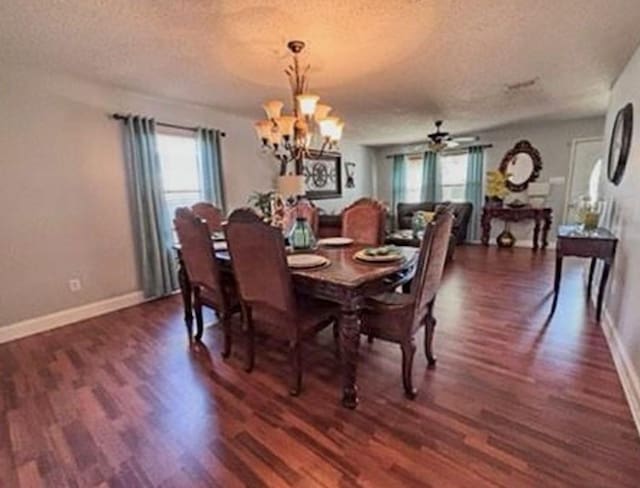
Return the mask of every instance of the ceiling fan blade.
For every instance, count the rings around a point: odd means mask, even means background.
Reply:
[[[478,140],[480,138],[477,136],[454,136],[450,139],[459,143],[465,143],[474,142]]]

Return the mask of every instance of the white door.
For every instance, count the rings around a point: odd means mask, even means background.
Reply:
[[[573,141],[571,154],[570,171],[567,188],[565,206],[564,219],[565,223],[575,222],[575,204],[581,196],[588,195],[590,191],[590,181],[593,170],[597,163],[602,159],[603,143],[602,138],[590,138],[586,139],[576,139]]]

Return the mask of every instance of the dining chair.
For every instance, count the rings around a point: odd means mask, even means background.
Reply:
[[[368,334],[370,338],[374,337],[400,344],[402,352],[402,378],[406,397],[410,399],[415,398],[416,391],[412,383],[412,366],[416,347],[414,337],[419,328],[425,325],[424,350],[429,366],[435,365],[436,359],[433,353],[433,339],[436,323],[433,313],[434,302],[442,279],[447,253],[449,238],[454,217],[449,211],[443,211],[427,226],[420,250],[416,271],[408,293],[389,292],[371,297],[365,303],[363,313],[363,333]]]
[[[300,394],[302,383],[302,358],[301,345],[303,340],[312,336],[328,325],[336,322],[339,311],[336,305],[324,301],[301,296],[295,293],[292,275],[288,266],[283,234],[280,229],[266,224],[251,209],[238,209],[231,214],[225,227],[225,231],[233,269],[243,307],[247,340],[247,355],[246,370],[251,373],[255,361],[254,334],[257,329],[277,339],[285,339],[288,344],[292,374],[289,391],[292,396]]]
[[[230,321],[233,313],[240,311],[240,305],[233,279],[222,273],[216,260],[209,229],[205,222],[186,207],[180,207],[175,210],[174,224],[180,245],[180,252],[182,261],[193,290],[193,307],[197,326],[196,339],[201,340],[203,333],[203,323],[202,306],[208,306],[214,310],[222,323],[224,335],[223,357],[229,357],[231,350],[231,326]]]
[[[371,246],[378,246],[383,244],[385,235],[386,210],[384,206],[376,200],[368,198],[361,198],[344,209],[342,213],[342,236],[351,238],[358,243],[365,244]]]
[[[206,222],[210,234],[222,231],[222,222],[224,219],[224,215],[221,209],[208,202],[198,202],[191,207],[194,214]]]
[[[284,227],[285,234],[289,232],[294,225],[297,218],[302,217],[306,219],[316,237],[318,236],[319,220],[319,212],[317,207],[309,200],[305,198],[300,198],[292,205],[287,205],[285,209]]]

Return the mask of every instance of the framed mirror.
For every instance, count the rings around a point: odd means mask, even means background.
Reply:
[[[506,183],[507,188],[512,192],[521,192],[526,190],[529,184],[537,179],[542,169],[542,162],[539,151],[535,148],[526,140],[521,140],[513,148],[506,153],[502,160],[499,168],[502,173],[508,176]]]
[[[607,175],[609,180],[615,185],[619,185],[622,179],[625,170],[630,149],[633,129],[633,105],[629,102],[626,106],[619,110],[616,117],[611,135],[607,165]]]

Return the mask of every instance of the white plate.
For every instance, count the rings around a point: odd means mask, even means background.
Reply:
[[[325,238],[318,240],[317,245],[333,246],[346,246],[351,244],[355,241],[353,239],[346,237],[328,237],[330,238]]]
[[[361,261],[376,263],[386,263],[393,262],[401,260],[404,256],[400,253],[396,251],[393,251],[388,254],[382,255],[375,255],[373,256],[366,254],[366,250],[362,250],[354,253],[354,258]]]
[[[215,241],[213,244],[214,250],[217,251],[225,251],[228,249],[227,242],[228,241]]]
[[[322,266],[328,264],[329,260],[323,256],[312,254],[293,254],[286,257],[289,267],[297,269],[301,269],[312,268]]]

